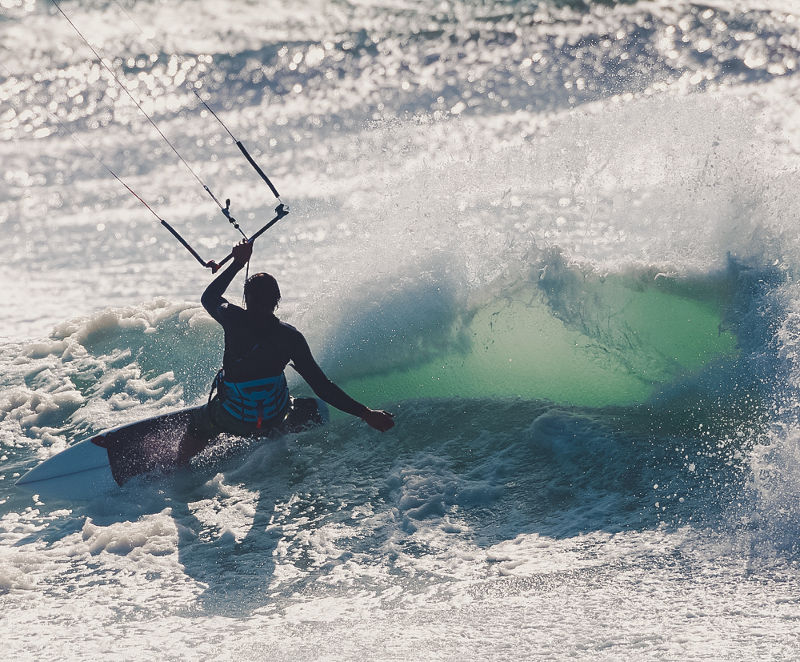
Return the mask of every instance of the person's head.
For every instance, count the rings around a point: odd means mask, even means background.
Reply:
[[[276,280],[272,275],[262,272],[253,275],[246,280],[244,288],[244,294],[247,310],[258,311],[274,312],[281,298],[280,290]]]

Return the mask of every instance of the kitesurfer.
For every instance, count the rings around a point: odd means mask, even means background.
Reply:
[[[179,464],[187,464],[190,458],[203,450],[214,437],[224,432],[242,436],[266,435],[275,430],[291,430],[312,422],[323,422],[313,399],[292,399],[289,394],[284,373],[285,366],[291,361],[294,368],[306,381],[318,397],[340,410],[362,419],[373,428],[382,432],[394,427],[393,415],[385,411],[371,409],[353,399],[327,378],[316,362],[302,333],[276,317],[275,311],[281,296],[277,281],[269,274],[257,273],[246,281],[244,292],[246,308],[242,308],[227,301],[223,295],[235,276],[249,261],[252,251],[252,243],[244,241],[233,247],[233,263],[210,284],[202,295],[201,303],[211,316],[223,326],[225,346],[222,369],[215,380],[216,392],[206,405],[194,410],[193,420],[181,442],[179,450]]]

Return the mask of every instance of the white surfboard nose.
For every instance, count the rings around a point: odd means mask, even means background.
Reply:
[[[71,499],[83,499],[96,497],[118,487],[111,471],[107,451],[88,440],[75,445],[56,455],[29,471],[17,480],[16,485],[20,488],[43,497]]]

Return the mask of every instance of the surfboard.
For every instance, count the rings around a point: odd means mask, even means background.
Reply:
[[[158,471],[168,473],[178,467],[178,446],[196,408],[186,408],[110,429],[72,446],[48,459],[26,473],[16,481],[16,486],[44,498],[73,499],[91,499],[117,489],[135,476]],[[310,398],[297,398],[292,401],[285,423],[272,431],[272,435],[295,431],[328,422],[328,409],[324,402]]]

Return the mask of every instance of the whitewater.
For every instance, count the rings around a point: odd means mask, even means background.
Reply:
[[[196,89],[268,173],[291,212],[256,242],[251,271],[270,271],[281,283],[280,317],[303,331],[329,377],[362,402],[394,412],[397,426],[383,436],[345,414],[317,429],[264,442],[225,437],[184,472],[140,477],[99,499],[71,502],[22,493],[14,480],[43,460],[105,429],[204,402],[222,356],[222,331],[198,303],[211,276],[97,160],[112,168],[207,259],[222,259],[240,236],[49,1],[0,0],[0,630],[6,659],[438,660],[563,659],[707,660],[796,659],[800,640],[800,310],[797,170],[800,154],[800,5],[793,0],[586,2],[471,0],[252,2],[245,0],[65,0],[61,5],[190,164],[251,234],[272,217],[276,199],[190,89]],[[308,394],[300,378],[287,370],[293,392]],[[228,291],[238,303],[242,277]]]

